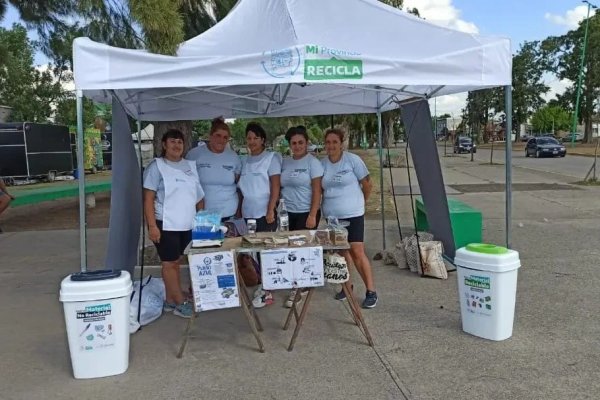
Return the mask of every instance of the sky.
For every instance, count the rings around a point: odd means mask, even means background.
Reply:
[[[513,53],[517,52],[521,44],[525,41],[541,40],[549,36],[559,36],[577,27],[579,22],[585,18],[588,6],[577,0],[417,0],[404,0],[405,7],[418,8],[421,16],[434,23],[470,33],[508,37],[510,39]],[[433,102],[430,110],[438,115],[446,113],[456,116],[460,115],[465,102],[466,94],[439,97]],[[558,81],[554,75],[546,75],[545,80],[552,90],[545,96],[547,100],[554,98],[556,93],[560,93],[571,83]],[[0,26],[9,27],[19,20],[18,11],[10,7]],[[42,54],[37,54],[35,60],[36,64],[45,65],[48,61]],[[32,31],[29,36],[34,39],[38,36]],[[600,5],[600,0],[594,0]]]

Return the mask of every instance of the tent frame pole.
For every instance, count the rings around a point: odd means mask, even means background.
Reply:
[[[511,230],[512,208],[512,164],[511,166],[512,158],[512,88],[510,84],[505,87],[505,104],[506,116],[505,139],[506,148],[505,153],[505,208],[505,222],[506,244],[506,248],[511,248]]]
[[[83,94],[81,90],[77,90],[76,95],[77,130],[77,172],[79,188],[79,218],[80,222],[79,226],[80,236],[80,266],[81,272],[87,272],[87,255],[86,218],[85,197],[85,193],[84,146],[83,113]]]
[[[142,140],[141,135],[141,120],[138,118],[136,119],[137,135],[138,159],[140,171],[140,174],[142,174],[143,169],[142,158],[142,151],[141,144]],[[144,237],[144,217],[142,212],[142,222],[140,228],[140,238],[138,256],[138,265],[142,265],[139,263],[143,263],[143,251],[145,244],[143,239]],[[142,198],[142,205],[141,203],[142,210],[144,209],[143,200],[143,195]],[[141,175],[142,187],[143,187],[143,175]],[[143,274],[141,276],[143,279]],[[139,112],[139,105],[138,110]]]
[[[378,136],[379,170],[380,192],[381,213],[382,233],[382,247],[385,252],[386,249],[386,241],[385,218],[384,189],[383,174],[383,152],[382,129],[381,102],[381,94],[377,91],[377,114]]]

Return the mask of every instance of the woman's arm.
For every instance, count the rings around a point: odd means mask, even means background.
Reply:
[[[269,224],[275,222],[275,209],[280,193],[280,176],[278,173],[277,175],[273,175],[269,177],[270,185],[270,196],[268,205],[267,210],[266,219]]]
[[[203,199],[199,201],[196,205],[196,211],[199,211],[204,209],[205,205],[204,197]]]
[[[321,202],[322,193],[322,189],[321,185],[322,177],[316,177],[311,180],[311,187],[312,191],[311,202],[311,206],[308,217],[306,223],[306,228],[316,228],[316,216],[320,206]]]
[[[0,177],[0,190],[6,194],[12,201],[13,199],[14,201],[15,197],[9,193],[3,180]]]
[[[372,191],[372,184],[370,180],[370,176],[368,175],[361,180],[359,182],[361,186],[361,190],[362,190],[365,202],[366,203]]]
[[[143,189],[143,195],[144,215],[146,219],[148,227],[149,236],[150,240],[156,243],[160,242],[160,231],[157,226],[155,214],[154,199],[155,201],[156,192],[148,189]]]

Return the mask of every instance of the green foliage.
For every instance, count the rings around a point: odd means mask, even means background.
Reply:
[[[545,102],[541,96],[549,91],[549,87],[542,82],[542,76],[546,70],[548,61],[538,42],[526,42],[521,45],[520,51],[513,58],[513,121],[516,126],[527,121],[534,111],[540,108]]]
[[[531,115],[545,103],[542,95],[548,92],[549,87],[543,83],[543,75],[549,67],[549,61],[547,52],[543,50],[540,42],[524,42],[521,46],[518,53],[513,56],[512,84],[513,90],[512,96],[513,100],[513,132],[519,132],[517,127],[528,120]],[[477,135],[481,134],[487,125],[491,117],[501,112],[505,112],[503,87],[469,92],[466,106],[463,110],[463,119]]]
[[[324,141],[324,131],[319,126],[315,124],[307,128],[307,133],[309,137],[310,142],[314,144],[322,144]]]
[[[193,131],[192,134],[192,138],[195,140],[203,139],[207,139],[210,131],[211,125],[211,121],[205,120],[197,120],[192,122],[192,127]]]
[[[71,98],[64,99],[57,104],[54,119],[55,123],[70,126],[77,126],[76,105],[76,99],[71,97]],[[83,127],[90,127],[94,125],[94,120],[97,114],[96,108],[92,100],[86,99],[84,97],[83,106]],[[106,117],[109,121],[110,116]]]
[[[33,68],[33,56],[35,48],[28,38],[26,29],[19,25],[15,25],[9,30],[0,27],[0,53],[4,54],[0,68],[0,104],[12,107],[11,120],[16,121],[47,122],[52,114],[52,103],[61,100],[64,95],[60,82],[55,81],[51,71]]]
[[[577,82],[580,70],[581,52],[583,46],[586,20],[582,20],[578,28],[560,37],[550,37],[543,41],[542,46],[550,61],[550,68],[555,72],[559,79],[569,79],[574,83],[573,87],[567,89],[563,95],[557,97],[556,103],[563,105],[571,105],[567,108],[573,110],[576,99],[575,81]],[[591,138],[592,126],[592,119],[594,115],[594,106],[600,92],[600,14],[597,13],[589,18],[589,28],[585,61],[583,71],[584,75],[580,100],[580,112],[577,120],[585,123],[585,136],[584,141],[589,142]]]
[[[170,55],[174,55],[179,45],[184,39],[184,23],[183,18],[178,9],[179,0],[129,0],[129,5],[132,17],[139,23],[142,29],[147,49],[154,53]]]
[[[195,37],[213,26],[219,21],[224,18],[237,2],[237,0],[180,0],[179,12],[183,19],[183,31],[185,40]]]
[[[531,119],[534,131],[544,133],[550,132],[554,133],[558,130],[562,130],[566,131],[570,129],[571,119],[572,117],[570,113],[562,108],[557,106],[547,106],[542,108],[541,108],[534,113]]]

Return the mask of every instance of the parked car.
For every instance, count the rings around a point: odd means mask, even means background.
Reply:
[[[562,142],[572,142],[574,138],[575,143],[576,142],[580,142],[583,141],[584,135],[581,133],[569,133],[564,137],[562,138]]]
[[[525,134],[521,136],[520,137],[521,142],[528,142],[531,138],[535,137],[533,135]]]
[[[454,153],[470,153],[472,148],[473,153],[476,153],[477,149],[477,147],[473,142],[471,138],[467,137],[457,137],[455,141],[454,148]]]
[[[561,144],[556,139],[548,137],[537,137],[529,140],[527,143],[525,151],[525,156],[528,157],[532,155],[537,158],[546,156],[551,157],[564,157],[566,154],[566,148]]]

